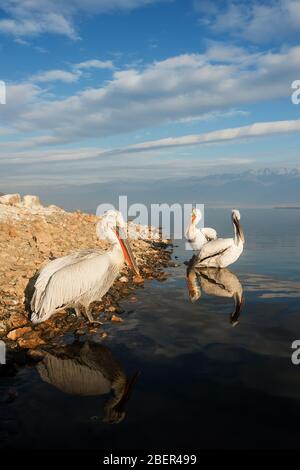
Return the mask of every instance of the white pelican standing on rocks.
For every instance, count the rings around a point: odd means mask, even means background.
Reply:
[[[219,238],[209,242],[203,246],[199,254],[193,259],[193,266],[197,268],[225,268],[235,262],[239,258],[243,251],[245,240],[244,234],[240,222],[240,212],[237,210],[232,210],[232,221],[234,229],[234,238]]]
[[[74,308],[77,315],[81,315],[81,307],[85,308],[85,315],[91,323],[95,323],[90,310],[90,304],[95,301],[100,301],[113,284],[125,261],[140,277],[139,271],[129,244],[124,232],[125,224],[121,213],[117,211],[108,211],[98,223],[96,229],[98,238],[108,240],[112,245],[112,250],[104,251],[100,249],[85,249],[54,260],[48,263],[39,273],[34,286],[34,291],[31,302],[31,321],[36,324],[45,321],[62,308]]]
[[[197,224],[198,224],[202,217],[201,211],[197,207],[192,210],[191,218],[190,222],[186,230],[185,235],[186,238],[190,244],[193,250],[198,251],[208,242],[217,238],[217,233],[214,229],[209,227],[205,227],[201,229],[197,228]]]

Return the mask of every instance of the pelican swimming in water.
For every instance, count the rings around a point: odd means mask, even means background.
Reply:
[[[190,244],[193,250],[198,251],[208,242],[217,238],[217,233],[215,229],[208,227],[204,227],[201,229],[197,228],[197,225],[202,218],[201,211],[197,208],[192,209],[191,219],[186,229],[185,236]]]
[[[201,268],[207,267],[208,268],[225,268],[235,262],[239,258],[243,251],[245,240],[244,234],[240,222],[240,212],[237,210],[232,210],[232,221],[234,229],[234,238],[218,238],[205,244],[193,261],[194,267]]]
[[[83,343],[76,343],[67,346],[57,351],[46,352],[36,367],[42,380],[52,385],[66,394],[82,396],[100,396],[112,393],[112,395],[106,402],[104,408],[104,416],[103,421],[112,424],[120,423],[125,417],[125,407],[137,379],[137,373],[129,380],[119,362],[112,355],[108,348],[100,344],[89,342]]]
[[[235,303],[235,308],[230,317],[230,322],[232,326],[236,326],[238,323],[238,319],[244,304],[243,288],[237,276],[227,269],[217,269],[213,268],[211,269],[197,270],[192,266],[188,266],[187,271],[187,283],[190,300],[194,303],[201,297],[201,288],[206,294],[220,297],[233,298]]]
[[[90,304],[101,299],[110,288],[122,268],[124,261],[140,276],[139,271],[128,241],[124,233],[125,224],[121,213],[117,211],[109,211],[98,223],[96,229],[98,238],[107,240],[112,243],[112,248],[106,252],[100,249],[85,249],[54,260],[41,269],[35,282],[33,295],[31,301],[31,321],[36,324],[45,321],[62,308],[74,308],[77,315],[81,315],[81,307],[84,307],[85,315],[90,322],[94,323],[90,308]]]

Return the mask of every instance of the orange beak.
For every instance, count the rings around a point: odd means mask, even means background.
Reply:
[[[122,227],[117,227],[116,234],[123,252],[125,260],[129,267],[130,267],[135,271],[138,276],[140,276],[139,268],[138,267],[131,249],[130,245],[126,236],[124,232],[121,228]]]
[[[196,219],[196,216],[193,212],[191,218],[193,225]]]

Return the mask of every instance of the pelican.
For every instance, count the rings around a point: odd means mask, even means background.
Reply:
[[[187,282],[189,295],[190,299],[193,303],[201,297],[201,288],[206,294],[220,297],[233,298],[235,303],[235,308],[230,317],[230,322],[232,326],[236,326],[238,323],[238,319],[244,304],[243,288],[237,276],[227,269],[214,269],[216,268],[201,270],[197,270],[190,265],[187,269]]]
[[[85,249],[53,260],[40,270],[34,286],[34,291],[31,301],[31,321],[35,324],[45,321],[62,308],[74,308],[77,315],[81,315],[81,307],[84,307],[86,317],[91,323],[95,323],[90,310],[90,304],[101,299],[110,288],[122,268],[124,261],[140,276],[139,271],[128,241],[123,231],[125,224],[121,213],[117,211],[109,211],[98,223],[96,229],[98,238],[108,240],[112,245],[111,250],[105,251],[98,249]]]
[[[46,352],[44,356],[37,366],[38,372],[42,380],[52,385],[66,394],[84,396],[99,396],[108,394],[112,391],[112,396],[105,402],[103,421],[112,424],[120,423],[125,417],[125,405],[128,400],[138,375],[137,373],[130,379],[128,379],[122,367],[114,358],[108,348],[100,344],[89,342],[83,343],[74,343],[63,348],[57,352]]]
[[[197,208],[192,209],[191,219],[186,229],[185,236],[190,244],[193,250],[198,251],[208,242],[217,238],[217,233],[214,229],[209,227],[205,227],[201,229],[197,228],[197,224],[198,224],[202,217],[201,211]]]
[[[234,238],[218,238],[207,243],[203,246],[193,263],[194,267],[201,268],[205,267],[220,268],[225,268],[235,262],[240,256],[242,254],[245,241],[244,233],[240,224],[240,212],[237,210],[232,210],[232,221],[234,229]]]

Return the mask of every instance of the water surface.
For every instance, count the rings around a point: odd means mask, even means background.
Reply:
[[[0,377],[1,403],[0,439],[2,448],[130,449],[277,448],[299,447],[300,395],[300,367],[291,363],[291,343],[300,337],[299,287],[300,237],[300,210],[242,210],[242,221],[247,241],[243,257],[229,269],[238,279],[243,289],[244,304],[235,327],[229,321],[234,308],[234,299],[218,297],[202,292],[197,302],[191,303],[187,289],[185,262],[191,255],[180,241],[173,251],[179,266],[171,269],[169,279],[164,282],[147,282],[144,289],[137,290],[135,301],[131,300],[122,303],[125,310],[123,323],[104,325],[109,336],[102,342],[105,350],[94,353],[102,364],[96,366],[107,382],[97,395],[97,374],[92,378],[82,370],[72,369],[76,377],[69,380],[69,389],[59,382],[55,364],[51,362],[51,377],[46,380],[40,368],[28,365],[20,366],[10,376]],[[128,402],[124,404],[123,414],[107,422],[107,410],[112,397],[110,388],[117,368],[126,380],[140,372]],[[212,210],[206,211],[206,224],[214,227],[224,236],[231,236],[230,210]],[[86,397],[81,386],[73,386],[73,380],[83,383],[95,392]],[[80,358],[80,353],[71,351],[71,364],[93,360]],[[76,394],[76,388],[81,390],[81,395]]]

